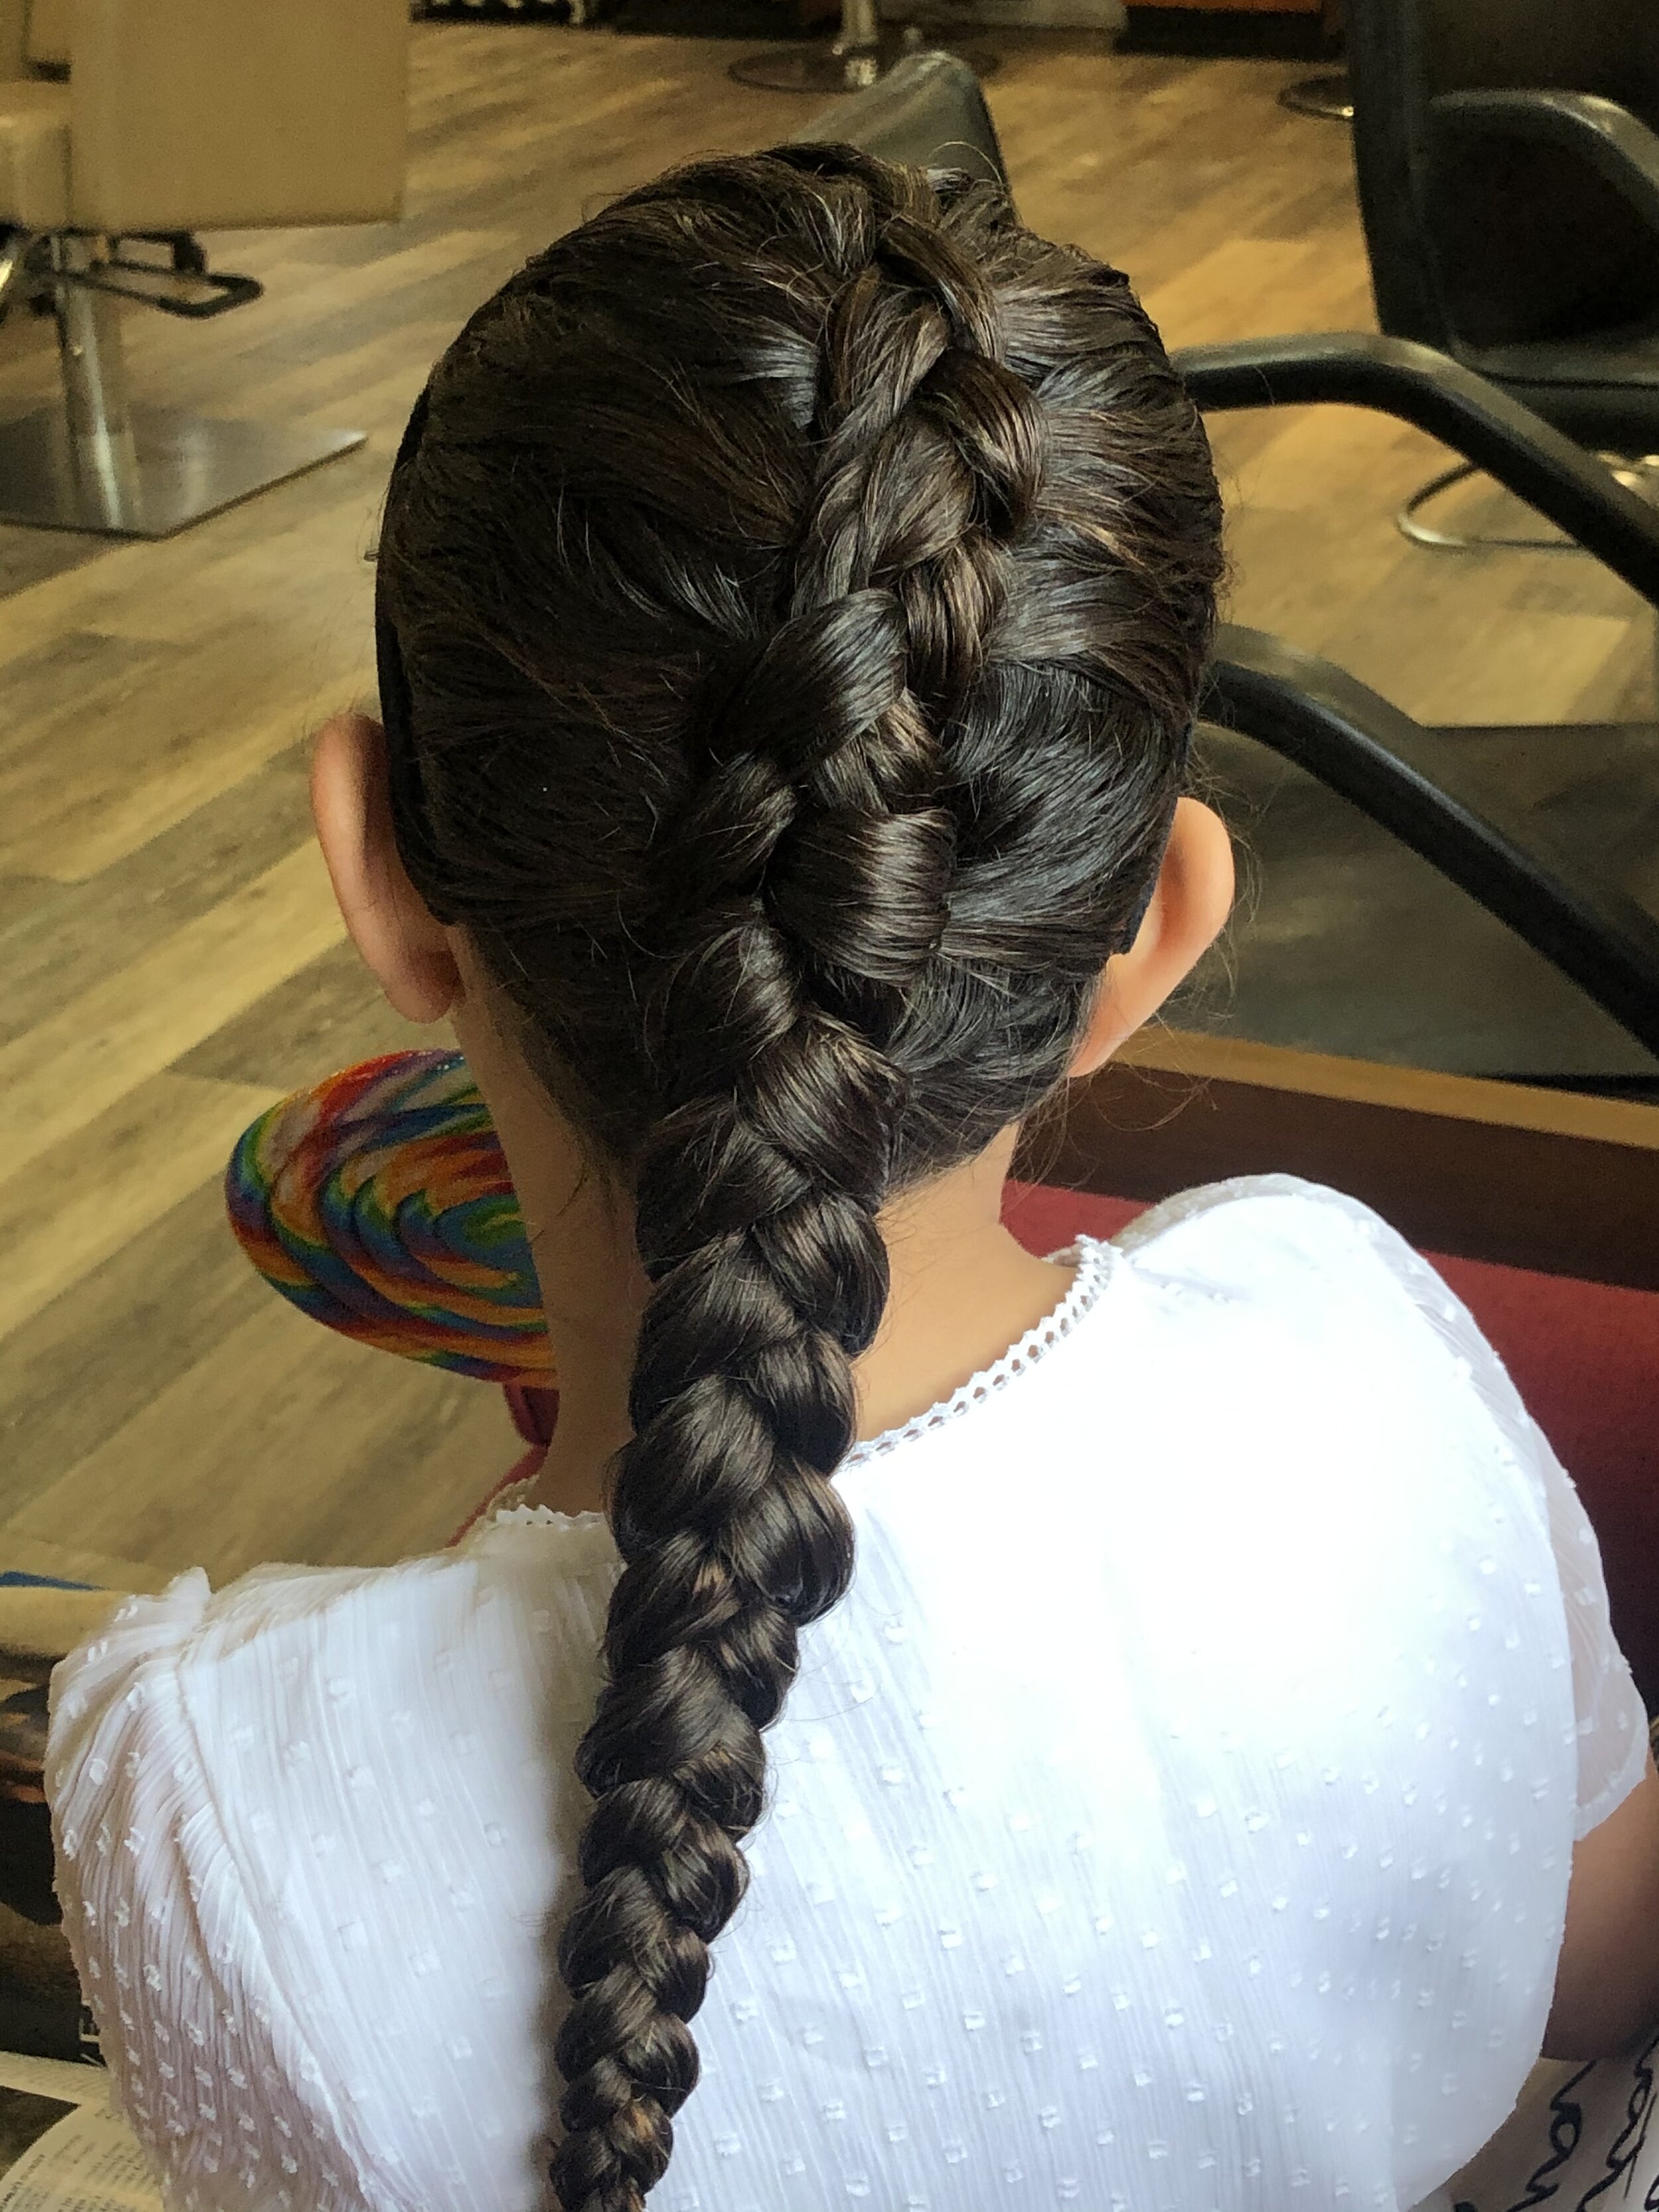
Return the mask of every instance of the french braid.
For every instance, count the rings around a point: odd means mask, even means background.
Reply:
[[[558,1962],[571,1997],[555,2047],[566,2086],[551,2177],[565,2212],[635,2212],[669,2163],[675,2115],[697,2081],[691,2021],[747,1874],[740,1844],[763,1813],[765,1730],[796,1673],[800,1630],[837,1602],[854,1572],[853,1528],[832,1480],[855,1434],[852,1363],[872,1343],[888,1293],[879,1209],[904,1183],[979,1149],[1057,1082],[1103,961],[1121,939],[1165,834],[1206,634],[1216,566],[1214,490],[1197,421],[1121,278],[1020,233],[986,186],[892,168],[842,148],[795,148],[686,169],[619,203],[509,283],[441,362],[394,476],[381,551],[383,683],[400,844],[434,911],[464,922],[525,1021],[525,1048],[554,1095],[633,1190],[639,1251],[650,1282],[610,1512],[623,1566],[604,1642],[605,1681],[577,1767],[594,1801]]]

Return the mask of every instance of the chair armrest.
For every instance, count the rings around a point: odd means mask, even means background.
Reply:
[[[1444,741],[1333,664],[1261,632],[1227,624],[1217,635],[1200,716],[1230,727],[1290,759],[1382,826],[1509,927],[1650,1051],[1659,1054],[1659,923],[1632,899],[1550,842],[1529,816],[1511,832],[1492,815],[1487,799],[1456,789],[1457,769]]]
[[[1486,380],[1435,350],[1413,342],[1364,333],[1297,334],[1181,349],[1171,359],[1200,410],[1218,410],[1287,404],[1341,404],[1386,413],[1415,425],[1488,473],[1592,553],[1651,604],[1659,606],[1659,514],[1620,481],[1602,462]]]
[[[1545,88],[1541,90],[1469,90],[1437,95],[1429,104],[1431,144],[1435,152],[1448,151],[1461,140],[1474,137],[1498,137],[1553,145],[1574,154],[1612,186],[1659,233],[1659,137],[1620,104],[1595,94]]]
[[[407,111],[408,0],[75,0],[70,81],[72,219],[77,228],[114,234],[384,222],[401,212]]]

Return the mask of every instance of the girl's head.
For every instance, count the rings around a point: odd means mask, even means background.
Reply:
[[[1200,419],[1121,276],[1021,230],[994,187],[895,169],[842,147],[799,147],[689,167],[620,201],[531,263],[477,313],[435,368],[393,473],[380,551],[381,691],[395,845],[432,925],[464,938],[516,1054],[603,1176],[629,1201],[648,1284],[611,1511],[624,1569],[609,1617],[605,1686],[578,1768],[596,1799],[559,1962],[574,1998],[556,2047],[567,2087],[554,2180],[568,2212],[624,2212],[660,2176],[697,2063],[688,2022],[745,1878],[738,1843],[761,1813],[765,1729],[792,1680],[799,1628],[836,1602],[852,1571],[851,1527],[830,1480],[854,1435],[851,1362],[872,1343],[888,1289],[883,1206],[990,1146],[1061,1082],[1094,1022],[1107,963],[1133,940],[1172,828],[1219,568],[1219,503]]]

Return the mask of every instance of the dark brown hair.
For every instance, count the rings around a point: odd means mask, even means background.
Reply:
[[[434,914],[463,925],[520,1019],[526,1055],[599,1158],[636,1194],[636,1242],[651,1283],[610,1514],[622,1561],[604,1651],[607,1679],[577,1769],[595,1802],[580,1849],[584,1889],[558,1953],[573,2001],[556,2045],[567,2087],[552,2179],[567,2212],[633,2212],[663,2172],[698,2063],[689,2026],[746,1875],[740,1844],[763,1811],[763,1741],[797,1668],[799,1630],[836,1603],[853,1572],[852,1528],[832,1479],[854,1434],[851,1361],[872,1343],[888,1290],[878,1209],[901,1187],[975,1154],[1059,1084],[1106,960],[1133,933],[1179,793],[1219,565],[1219,506],[1202,425],[1120,274],[1024,231],[993,186],[891,167],[845,147],[797,146],[687,167],[619,201],[532,261],[477,313],[435,368],[394,470],[380,556],[381,682],[400,851]]]

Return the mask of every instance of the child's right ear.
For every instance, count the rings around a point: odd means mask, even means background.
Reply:
[[[384,732],[380,723],[359,714],[343,714],[331,720],[318,735],[311,773],[311,803],[318,837],[346,929],[396,1012],[415,1023],[434,1023],[448,1014],[460,990],[460,980],[447,932],[429,912],[405,872],[393,835]]]

